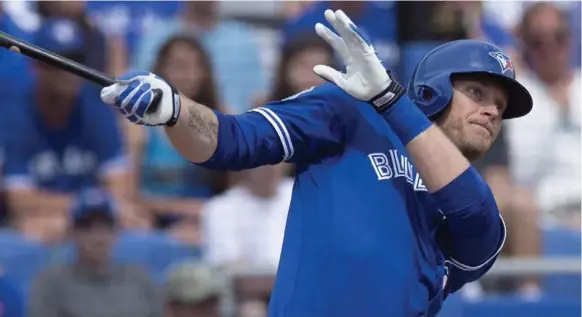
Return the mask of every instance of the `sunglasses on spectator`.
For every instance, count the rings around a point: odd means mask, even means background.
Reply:
[[[544,47],[548,45],[552,45],[563,46],[569,41],[570,33],[568,30],[563,29],[559,29],[552,32],[548,32],[530,33],[524,39],[527,46],[531,49],[536,50]]]

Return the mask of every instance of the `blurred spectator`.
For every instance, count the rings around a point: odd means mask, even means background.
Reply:
[[[331,66],[334,66],[334,60],[333,49],[323,40],[317,36],[309,36],[296,39],[287,43],[282,49],[281,56],[277,70],[276,81],[271,95],[268,101],[274,101],[286,98],[317,85],[321,84],[325,81],[313,72],[313,67],[319,64]]]
[[[483,9],[488,17],[500,25],[505,29],[513,32],[518,26],[527,8],[541,1],[505,1],[502,6],[498,1],[487,0],[483,1]],[[571,20],[572,34],[572,58],[571,62],[574,67],[580,67],[581,63],[580,55],[581,49],[581,39],[580,35],[581,23],[581,1],[551,1],[554,5],[566,13]]]
[[[111,264],[111,255],[119,224],[114,202],[102,190],[90,189],[80,193],[72,209],[72,226],[71,237],[76,249],[75,263],[46,269],[36,279],[30,299],[29,317],[57,317],[61,316],[82,317],[125,317],[130,316],[159,317],[163,315],[162,297],[148,276],[136,267]]]
[[[4,172],[8,204],[12,214],[12,223],[26,235],[48,242],[57,242],[65,231],[71,195],[84,188],[103,185],[123,203],[123,218],[125,226],[146,227],[145,220],[129,202],[134,191],[127,181],[126,165],[120,133],[112,110],[102,103],[95,88],[86,85],[79,77],[40,62],[35,62],[35,83],[12,98],[4,100],[9,118],[2,126],[6,150]],[[86,58],[83,48],[85,40],[77,24],[68,19],[48,19],[37,34],[36,41],[41,46],[83,64]]]
[[[203,242],[205,249],[204,257],[210,264],[224,266],[242,264],[276,267],[279,261],[288,210],[290,203],[293,181],[285,177],[288,164],[279,164],[260,167],[250,170],[243,171],[240,183],[223,194],[210,200],[202,209],[203,227]]]
[[[511,180],[506,136],[507,130],[503,128],[489,151],[478,161],[474,163],[474,167],[480,172],[491,188],[509,233],[506,238],[505,244],[501,252],[501,256],[525,258],[535,258],[541,256],[541,227],[539,211],[531,191],[526,187],[517,185]],[[537,278],[528,277],[519,279],[500,279],[491,285],[493,289],[504,291],[516,291],[522,295],[530,298],[539,296],[541,291]],[[470,287],[463,289],[470,291]]]
[[[507,29],[493,16],[483,8],[483,1],[460,1],[456,2],[446,2],[453,8],[460,12],[464,26],[467,31],[467,37],[469,38],[487,41],[493,43],[501,48],[511,56],[513,65],[518,69],[521,64],[521,59],[516,50],[516,40],[513,35],[513,29]]]
[[[45,19],[52,18],[66,18],[72,20],[78,24],[82,33],[84,40],[82,49],[85,56],[84,63],[90,67],[102,71],[107,70],[107,44],[104,34],[91,24],[86,14],[86,1],[36,1],[36,7],[37,11],[40,16]]]
[[[266,302],[259,299],[249,299],[240,302],[238,306],[237,317],[267,317],[267,310],[268,310]]]
[[[87,13],[90,17],[108,37],[121,38],[123,46],[127,48],[128,55],[132,57],[139,39],[146,36],[156,29],[158,23],[164,20],[174,18],[183,8],[184,2],[167,0],[161,1],[87,1]]]
[[[210,267],[187,261],[179,264],[169,272],[167,281],[166,308],[165,317],[221,317],[221,300],[225,295],[227,286],[222,275]]]
[[[228,112],[239,113],[249,110],[259,94],[263,93],[266,88],[266,78],[259,57],[259,47],[255,40],[254,32],[247,25],[234,21],[222,20],[219,16],[217,1],[193,1],[184,3],[184,10],[178,17],[155,25],[155,29],[143,37],[136,53],[136,68],[145,69],[152,69],[154,55],[170,36],[181,33],[198,37],[211,58],[212,65],[214,70],[222,98],[221,103]]]
[[[298,16],[286,22],[282,29],[283,42],[287,42],[299,37],[307,34],[311,35],[315,34],[314,25],[319,22],[329,27],[331,27],[324,17],[324,13],[326,9],[339,10],[343,10],[353,21],[364,32],[371,38],[374,47],[378,55],[388,69],[395,70],[399,60],[399,52],[397,44],[397,31],[396,2],[390,1],[314,1],[304,6],[304,11]]]
[[[199,211],[205,200],[224,191],[228,184],[227,172],[211,171],[191,164],[176,151],[167,138],[163,129],[159,127],[149,127],[135,131],[133,152],[136,160],[135,165],[138,169],[137,174],[139,178],[140,192],[144,205],[158,216],[160,227],[172,229],[184,241],[198,243],[198,229]],[[185,95],[214,109],[219,110],[218,91],[215,86],[214,76],[208,55],[197,40],[189,36],[176,36],[169,39],[161,48],[154,68],[154,72],[167,80]]]
[[[40,20],[38,16],[26,9],[21,2],[2,1],[0,4],[0,31],[7,33],[17,38],[30,42],[34,39],[34,34],[38,29],[40,25]],[[4,96],[30,84],[32,77],[32,73],[30,70],[30,59],[20,54],[3,49],[0,53],[0,93]],[[18,77],[13,75],[18,73]]]
[[[580,69],[571,67],[569,62],[572,51],[571,30],[567,13],[560,10],[552,3],[538,3],[528,7],[518,28],[518,34],[521,41],[523,58],[529,69],[523,69],[517,73],[519,79],[531,92],[535,107],[527,117],[508,121],[508,138],[512,165],[510,170],[518,183],[532,189],[542,210],[546,215],[553,214],[566,223],[573,224],[578,230],[581,207],[580,196],[581,189],[580,179],[581,175],[580,144],[580,86]]]

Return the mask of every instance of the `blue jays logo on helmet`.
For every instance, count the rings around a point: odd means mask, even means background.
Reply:
[[[468,39],[449,42],[437,47],[425,55],[416,66],[408,85],[407,93],[410,98],[428,117],[432,117],[439,113],[449,105],[453,98],[454,92],[452,79],[454,75],[480,75],[483,80],[491,80],[496,82],[507,91],[508,99],[508,106],[503,114],[502,118],[507,119],[520,117],[530,112],[533,104],[531,96],[525,87],[516,81],[514,66],[509,56],[498,47],[488,42]]]
[[[498,61],[501,67],[501,73],[505,73],[507,71],[514,71],[512,62],[509,56],[506,54],[502,52],[490,52],[489,55],[494,58]]]

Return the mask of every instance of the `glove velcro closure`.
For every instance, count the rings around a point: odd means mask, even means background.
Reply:
[[[379,94],[370,100],[369,103],[379,112],[383,112],[390,108],[394,103],[396,103],[405,92],[405,88],[395,81],[393,79],[389,86]]]

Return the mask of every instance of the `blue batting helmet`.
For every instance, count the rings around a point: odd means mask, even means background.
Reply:
[[[439,46],[428,53],[423,57],[416,67],[408,86],[408,95],[423,112],[429,117],[436,115],[451,103],[453,92],[451,76],[457,74],[484,74],[501,83],[508,93],[508,105],[503,115],[503,119],[509,119],[523,116],[531,111],[533,102],[530,94],[527,89],[515,80],[515,71],[511,59],[498,47],[490,43],[476,40],[458,40]]]

